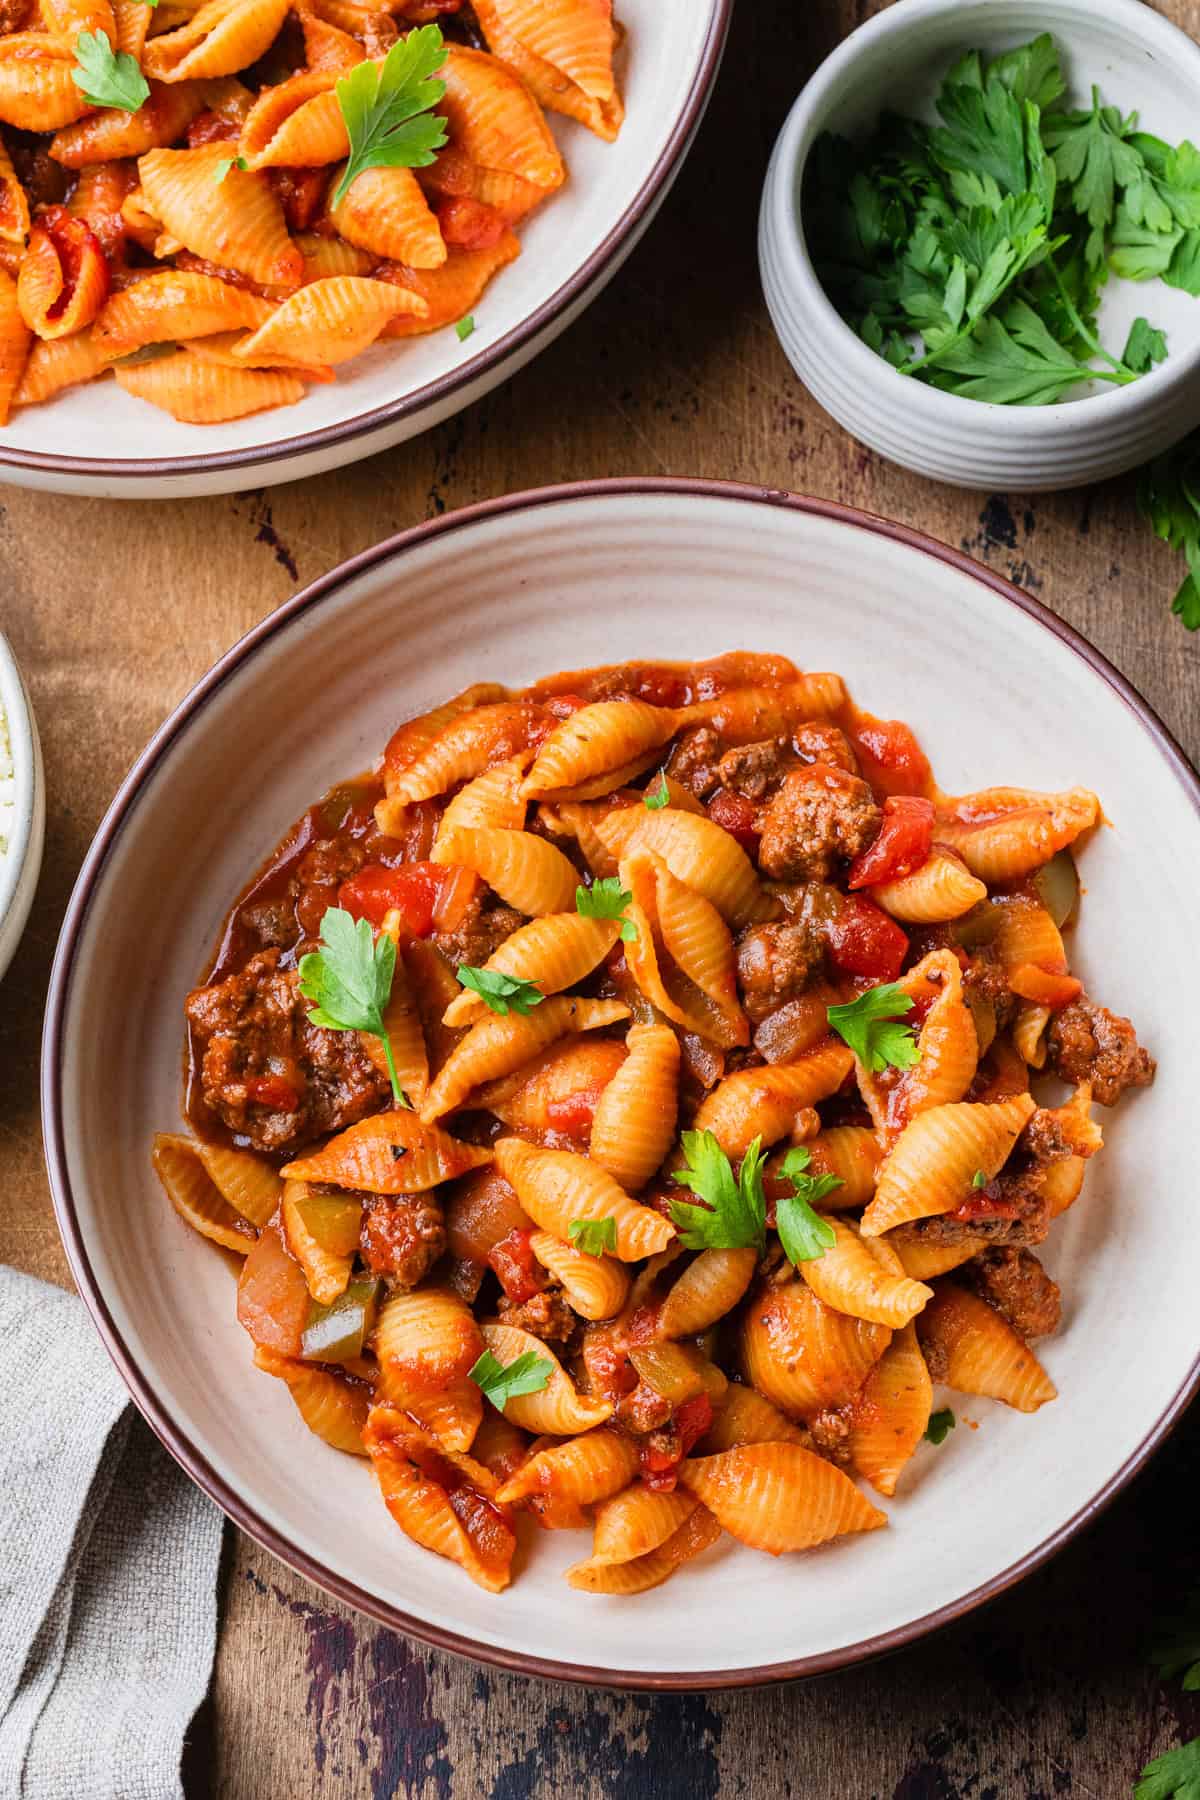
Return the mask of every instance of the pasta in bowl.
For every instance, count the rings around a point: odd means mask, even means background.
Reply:
[[[139,1405],[192,1477],[264,1548],[383,1624],[467,1655],[555,1678],[671,1689],[759,1683],[828,1669],[912,1640],[1034,1568],[1096,1513],[1145,1461],[1198,1385],[1193,1331],[1200,1248],[1191,1229],[1190,1141],[1177,1128],[1188,1106],[1190,1012],[1178,1002],[1200,978],[1189,881],[1197,846],[1196,782],[1147,708],[1113,671],[1027,595],[960,554],[826,503],[731,486],[655,479],[508,497],[409,531],[329,575],[273,613],[217,665],[172,716],[139,761],[97,835],[68,914],[49,998],[42,1116],[57,1213],[77,1284]],[[1096,792],[1105,820],[1080,824],[1072,849],[1086,887],[1081,924],[1061,931],[1071,974],[1159,1060],[1154,1083],[1126,1095],[1112,1115],[1095,1095],[1090,1117],[1105,1133],[1080,1199],[1031,1248],[1061,1293],[1062,1324],[1029,1346],[1060,1397],[1032,1412],[935,1382],[931,1434],[958,1419],[940,1445],[920,1440],[889,1497],[849,1467],[849,1447],[819,1457],[889,1522],[779,1559],[722,1534],[664,1580],[631,1598],[584,1589],[565,1579],[568,1570],[609,1555],[630,1502],[592,1502],[590,1529],[541,1529],[535,1492],[504,1504],[519,1543],[500,1596],[404,1535],[384,1504],[367,1458],[328,1446],[303,1421],[286,1382],[270,1371],[296,1362],[343,1379],[345,1367],[254,1344],[238,1321],[235,1278],[247,1259],[198,1240],[167,1204],[149,1154],[156,1132],[182,1138],[183,1168],[228,1128],[194,1131],[180,1114],[180,1031],[187,997],[208,971],[222,919],[291,820],[327,840],[346,820],[361,783],[351,780],[324,817],[313,800],[344,774],[371,768],[403,719],[417,719],[474,684],[478,704],[516,706],[538,671],[652,661],[711,661],[735,645],[776,652],[801,671],[844,670],[856,701],[880,718],[909,720],[950,798],[992,790],[989,803],[1014,824],[1011,797],[997,796],[998,777],[1043,796]],[[604,1095],[633,1056],[693,1036],[724,1058],[733,1100],[763,1063],[776,1071],[756,1100],[699,1122],[727,1142],[731,1171],[780,1110],[795,1123],[765,1147],[763,1231],[778,1257],[780,1206],[802,1176],[840,1175],[811,1208],[844,1245],[806,1263],[807,1276],[784,1257],[766,1297],[772,1342],[839,1311],[833,1275],[848,1268],[882,1318],[858,1320],[843,1360],[869,1360],[885,1335],[890,1349],[916,1296],[878,1268],[871,1247],[948,1229],[915,1216],[873,1237],[861,1222],[875,1194],[895,1083],[914,1093],[914,1076],[891,1064],[845,1090],[857,1111],[839,1122],[828,1098],[810,1102],[821,1120],[828,1166],[819,1168],[800,1078],[814,1091],[813,1051],[843,1060],[856,1054],[831,1026],[771,1064],[735,967],[736,993],[694,961],[708,985],[677,983],[675,944],[705,868],[659,838],[632,851],[608,825],[619,863],[633,859],[623,912],[651,929],[638,941],[619,937],[622,919],[578,915],[600,956],[591,975],[561,964],[563,984],[525,1013],[509,1013],[523,1028],[550,1019],[555,1035],[525,1069],[556,1064],[571,1043],[568,1108],[596,1097],[587,1134],[577,1127],[563,1149],[590,1162],[593,1141],[629,1204],[703,1205],[703,1194],[668,1177],[689,1168],[680,1135],[698,1127],[699,1092],[676,1076],[677,1133],[658,1175],[634,1187],[647,1152],[632,1133],[605,1130]],[[359,1258],[363,1216],[394,1206],[380,1170],[416,1167],[413,1145],[426,1151],[422,1182],[440,1169],[449,1185],[408,1182],[437,1209],[408,1214],[448,1233],[458,1188],[498,1188],[497,1140],[556,1150],[537,1139],[554,1091],[515,1070],[487,1083],[482,1136],[444,1080],[429,1122],[395,1104],[382,1041],[368,1035],[357,1077],[365,1111],[337,1123],[331,1110],[309,1140],[264,1150],[223,1140],[278,1172],[375,1118],[411,1135],[361,1140],[332,1256],[354,1254],[354,1281],[375,1279]],[[536,1441],[517,1409],[558,1401],[577,1410],[544,1448],[614,1431],[636,1445],[578,1373],[571,1344],[544,1337],[535,1361],[555,1358],[569,1384],[507,1394],[504,1419],[470,1372],[483,1354],[474,1331],[503,1371],[518,1360],[491,1270],[464,1332],[473,1357],[444,1390],[469,1430],[477,1403],[482,1417],[469,1448],[450,1452],[484,1467],[489,1432]],[[681,1234],[673,1218],[650,1206],[667,1251],[599,1255],[520,1203],[532,1259],[580,1335],[619,1316],[652,1257],[665,1257]],[[797,1437],[776,1440],[816,1455],[809,1418],[839,1405],[836,1388],[782,1399],[756,1343],[752,1383],[740,1337],[744,1300],[697,1371],[715,1416],[684,1461],[726,1454],[712,1432],[784,1417]],[[511,888],[504,903],[533,947],[561,914],[579,913],[575,888],[596,885],[577,839],[547,831],[540,809],[639,812],[653,824],[682,804],[651,807],[677,740],[625,751],[624,806],[598,795],[562,801],[560,777],[524,799],[524,831],[563,855],[575,874],[560,871],[550,914],[525,914]],[[705,1273],[721,1270],[715,1251],[690,1281],[682,1275],[703,1253],[684,1245],[647,1297],[663,1337],[633,1346],[642,1382],[669,1384],[657,1351],[704,1337]],[[441,1014],[422,1016],[435,1081],[449,1049],[482,1023],[508,1023],[455,968],[482,969],[514,939],[447,963]],[[734,939],[788,922],[754,917],[756,893],[779,879],[760,869],[752,845],[717,892]],[[936,944],[902,963],[896,982],[914,1004],[872,1027],[963,1023],[948,967],[948,999],[909,979]],[[531,879],[458,808],[458,881]],[[328,1241],[336,1211],[315,1173],[296,1223]],[[958,900],[973,904],[1027,878],[993,870],[953,878]],[[942,804],[933,867],[975,854],[971,841],[942,844],[955,825],[988,824]],[[399,806],[435,817],[477,776],[462,768],[440,796],[397,792]],[[929,1299],[911,1323],[927,1371],[932,1323],[948,1344],[955,1319]],[[955,1297],[987,1298],[960,1267],[904,1279]],[[415,1354],[398,1306],[388,1344],[410,1345],[403,1374],[443,1378],[448,1366]],[[430,902],[449,879],[442,846],[415,844]],[[316,946],[343,884],[362,869],[332,876],[305,926]],[[1029,1079],[1036,1102],[1052,1113],[1074,1097],[1079,1080]],[[1000,1195],[1024,1215],[1031,1194],[1013,1199],[1025,1146],[1001,1165]],[[613,936],[626,960],[621,1000],[595,944]],[[643,1532],[679,1515],[690,1490],[680,1477]],[[1052,835],[1076,825],[1075,803],[1034,808]],[[225,946],[225,976],[264,952],[251,941]],[[639,986],[661,988],[695,1024],[674,1022]],[[841,709],[840,691],[809,689],[817,720]],[[667,711],[705,700],[685,693],[635,696]],[[429,957],[433,938],[400,944],[396,967]],[[373,808],[386,795],[368,776],[363,832],[379,829]],[[432,1269],[393,1299],[420,1297],[444,1285]],[[890,916],[914,947],[937,925]],[[851,900],[846,868],[817,883]],[[386,1413],[376,1418],[376,1451],[395,1438]],[[1047,956],[1032,935],[1020,946],[1040,970]],[[627,1007],[628,1016],[601,1023],[593,1005]],[[756,1248],[721,1253],[734,1273]],[[401,1084],[412,1079],[398,1044],[392,1050]],[[248,1251],[251,1229],[221,1212]],[[789,1149],[813,1160],[779,1174]]]
[[[1074,854],[1102,818],[1094,793],[995,787],[956,797],[939,790],[913,730],[861,711],[835,672],[803,672],[781,655],[736,653],[689,666],[637,662],[552,677],[518,692],[483,682],[396,728],[374,772],[334,787],[290,830],[228,915],[215,964],[187,1001],[190,1136],[159,1134],[153,1162],[181,1218],[242,1262],[236,1305],[259,1369],[284,1383],[309,1430],[339,1451],[369,1457],[386,1507],[405,1533],[494,1593],[508,1587],[523,1514],[547,1531],[592,1528],[592,1550],[565,1574],[585,1594],[631,1596],[658,1586],[723,1535],[775,1556],[887,1525],[882,1508],[932,1424],[935,1384],[1033,1413],[1057,1394],[1031,1343],[1057,1329],[1061,1295],[1035,1251],[1079,1196],[1104,1136],[1094,1114],[1155,1075],[1131,1023],[1093,1000],[1070,970],[1065,937],[1080,901]],[[1060,1104],[1032,1090],[1043,1072],[1069,1086]]]

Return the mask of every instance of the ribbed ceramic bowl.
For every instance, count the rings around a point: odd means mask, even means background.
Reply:
[[[0,839],[6,839],[6,849],[0,850],[0,978],[6,972],[27,921],[42,861],[45,811],[44,775],[38,734],[28,693],[7,638],[0,632],[0,716],[6,721],[13,766],[13,805],[10,819],[0,810]]]
[[[708,103],[727,32],[733,0],[664,4],[659,0],[622,0],[620,15],[626,34],[618,55],[618,72],[627,111],[617,143],[607,145],[575,122],[549,115],[569,172],[565,188],[520,227],[522,255],[492,282],[474,312],[476,329],[465,344],[450,329],[400,342],[382,343],[338,369],[335,383],[311,387],[297,404],[217,426],[184,425],[104,379],[16,412],[0,431],[0,481],[58,492],[121,498],[175,497],[228,492],[301,479],[397,446],[451,416],[511,376],[570,325],[611,279],[647,228],[681,166]]]
[[[951,396],[895,371],[849,329],[825,295],[809,257],[800,200],[803,171],[815,138],[828,129],[850,138],[868,132],[884,109],[934,118],[932,102],[947,68],[967,49],[994,53],[1050,31],[1061,48],[1071,101],[1086,104],[1095,83],[1106,101],[1140,114],[1142,128],[1174,142],[1195,136],[1200,103],[1200,47],[1140,0],[899,0],[850,35],[819,68],[797,99],[776,144],[764,189],[759,226],[760,265],[766,300],[782,346],[800,378],[823,407],[859,440],[890,459],[928,477],[966,487],[1028,491],[1083,485],[1122,473],[1160,452],[1200,423],[1200,301],[1160,283],[1110,282],[1101,311],[1101,339],[1118,354],[1134,318],[1142,313],[1167,331],[1171,354],[1155,372],[1124,388],[1106,387],[1049,407],[999,406]]]
[[[269,616],[199,683],[140,758],[97,835],[66,919],[52,982],[44,1049],[43,1123],[58,1217],[78,1284],[140,1408],[191,1475],[255,1538],[332,1593],[423,1640],[524,1671],[619,1686],[683,1688],[755,1683],[828,1669],[906,1642],[1005,1587],[1067,1540],[1133,1475],[1196,1388],[1200,1235],[1194,1230],[1192,1025],[1178,995],[1200,991],[1192,873],[1200,856],[1199,785],[1155,717],[1104,660],[1028,596],[919,534],[824,503],[720,484],[646,481],[585,485],[494,501],[403,534],[334,571]],[[1084,854],[1085,918],[1072,961],[1107,1004],[1132,1014],[1160,1062],[1159,1081],[1105,1121],[1110,1141],[1084,1200],[1056,1229],[1047,1257],[1067,1296],[1064,1328],[1043,1350],[1061,1398],[1031,1418],[973,1399],[954,1404],[980,1427],[920,1449],[884,1530],[778,1563],[725,1540],[663,1587],[634,1600],[592,1599],[566,1586],[561,1571],[587,1550],[578,1533],[538,1533],[506,1594],[489,1597],[453,1566],[410,1545],[386,1514],[367,1468],[310,1437],[282,1385],[253,1371],[225,1260],[172,1215],[149,1170],[150,1134],[178,1120],[181,1001],[204,965],[230,898],[313,795],[373,760],[395,724],[481,676],[521,684],[542,672],[619,658],[697,658],[738,646],[785,652],[809,667],[841,669],[867,707],[914,723],[946,785],[1092,783],[1113,823]]]

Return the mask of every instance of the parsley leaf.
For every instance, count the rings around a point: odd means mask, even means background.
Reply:
[[[475,1383],[498,1410],[502,1411],[511,1398],[543,1391],[548,1385],[555,1366],[549,1359],[539,1357],[534,1351],[524,1352],[505,1367],[490,1350],[485,1350],[468,1372],[468,1378]]]
[[[1181,1675],[1183,1691],[1193,1692],[1200,1691],[1200,1590],[1192,1596],[1189,1611],[1168,1623],[1151,1646],[1150,1659],[1165,1680]]]
[[[1154,327],[1142,316],[1133,322],[1121,359],[1125,366],[1137,373],[1144,373],[1156,364],[1164,360],[1167,354],[1167,343],[1165,333]]]
[[[611,1216],[592,1219],[584,1218],[573,1219],[568,1226],[568,1238],[575,1247],[588,1254],[598,1256],[606,1252],[614,1253],[616,1249],[616,1220]]]
[[[215,184],[220,184],[235,166],[240,170],[244,172],[248,170],[248,164],[242,156],[238,155],[233,157],[220,159],[214,167],[213,179]]]
[[[472,314],[468,314],[458,321],[455,326],[456,335],[460,343],[469,339],[476,329],[475,321]]]
[[[660,775],[659,786],[653,790],[647,789],[643,794],[643,803],[649,810],[659,810],[665,808],[670,802],[670,793],[665,772]]]
[[[624,916],[625,909],[632,900],[632,893],[623,889],[617,876],[594,880],[590,887],[580,885],[576,890],[576,910],[583,917],[621,920],[620,938],[632,943],[638,939],[638,928],[633,921]]]
[[[1044,141],[1052,153],[1059,180],[1070,185],[1075,209],[1087,219],[1092,228],[1088,249],[1089,260],[1102,263],[1105,253],[1105,229],[1113,222],[1116,192],[1141,182],[1146,168],[1141,154],[1135,145],[1126,141],[1137,127],[1136,113],[1123,119],[1118,109],[1102,105],[1098,88],[1093,87],[1091,111],[1067,113],[1046,122]]]
[[[367,919],[356,920],[342,908],[328,908],[321,923],[321,949],[304,955],[299,962],[300,993],[315,1004],[307,1016],[310,1022],[325,1029],[365,1031],[381,1040],[396,1104],[406,1107],[410,1104],[401,1088],[383,1015],[391,992],[396,952],[394,941],[384,932],[376,938]]]
[[[974,1172],[971,1185],[974,1190],[979,1190],[986,1187],[988,1179],[986,1172],[982,1169],[978,1169]]]
[[[71,71],[71,78],[89,104],[99,107],[116,108],[132,113],[137,111],[149,97],[150,89],[136,59],[125,51],[114,52],[105,31],[85,32],[79,34],[75,43],[75,66]]]
[[[446,121],[430,111],[445,95],[445,83],[431,78],[446,60],[447,52],[439,26],[429,25],[416,29],[393,44],[382,64],[366,59],[337,82],[335,92],[350,142],[350,158],[330,204],[336,208],[360,172],[376,167],[425,167],[436,161],[434,153],[446,143]]]
[[[506,1017],[511,1011],[524,1017],[546,997],[534,982],[500,972],[463,964],[457,969],[457,979],[461,985],[477,994],[493,1012]]]
[[[1200,431],[1195,432],[1151,463],[1141,474],[1138,492],[1138,508],[1149,521],[1156,535],[1185,557],[1189,570],[1173,601],[1172,610],[1189,630],[1200,630]]]
[[[877,1073],[887,1066],[907,1068],[918,1062],[919,1052],[912,1029],[896,1022],[912,1011],[913,1001],[896,983],[886,983],[868,990],[851,1002],[826,1008],[830,1027],[841,1036],[869,1072]]]
[[[955,1413],[948,1407],[935,1413],[931,1414],[924,1435],[927,1440],[936,1446],[942,1444],[950,1431],[956,1427]]]
[[[843,1184],[841,1178],[828,1174],[816,1176],[807,1173],[812,1156],[805,1146],[796,1146],[787,1152],[780,1165],[779,1173],[794,1184],[794,1195],[780,1198],[776,1204],[776,1228],[786,1256],[792,1264],[819,1259],[836,1243],[836,1235],[832,1227],[814,1211],[815,1204]]]
[[[1200,1800],[1200,1736],[1164,1754],[1146,1765],[1134,1789],[1134,1800]]]
[[[756,1137],[746,1151],[736,1180],[730,1160],[711,1131],[683,1131],[681,1140],[687,1168],[673,1172],[671,1179],[698,1195],[703,1204],[681,1201],[671,1201],[671,1217],[678,1230],[682,1245],[688,1249],[752,1247],[764,1251],[766,1242],[766,1205],[761,1172],[766,1157],[760,1137]]]

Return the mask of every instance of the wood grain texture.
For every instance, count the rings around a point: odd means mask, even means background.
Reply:
[[[771,141],[803,77],[844,32],[879,8],[858,0],[741,0],[718,91],[687,169],[647,239],[600,301],[551,349],[504,388],[423,439],[349,470],[263,494],[164,504],[61,501],[8,489],[0,502],[0,618],[32,683],[46,756],[50,801],[46,864],[29,930],[4,987],[0,1019],[0,1135],[5,1173],[0,1258],[65,1282],[41,1159],[35,1074],[44,994],[58,922],[89,838],[123,772],[162,717],[220,652],[301,583],[394,529],[489,495],[564,478],[661,472],[735,477],[835,498],[920,526],[1008,575],[1089,636],[1151,700],[1194,760],[1200,752],[1200,647],[1166,611],[1180,571],[1137,520],[1131,480],[1059,497],[965,493],[934,486],[885,464],[846,436],[801,390],[774,340],[760,295],[754,251],[755,204]],[[1194,1499],[1200,1474],[1200,1419],[1195,1410],[1157,1461],[1100,1523],[1048,1568],[971,1619],[889,1662],[797,1688],[727,1697],[613,1698],[489,1673],[413,1646],[332,1604],[243,1539],[229,1545],[214,1696],[196,1723],[188,1763],[188,1794],[244,1800],[284,1797],[444,1800],[778,1800],[1039,1800],[1122,1796],[1147,1758],[1200,1731],[1200,1697],[1157,1685],[1143,1660],[1148,1623],[1200,1575]],[[1160,0],[1159,10],[1200,36],[1200,0]]]

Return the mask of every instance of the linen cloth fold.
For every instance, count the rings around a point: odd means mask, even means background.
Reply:
[[[78,1298],[11,1269],[0,1268],[0,1800],[181,1800],[180,1765],[185,1732],[208,1687],[216,1642],[217,1579],[223,1517],[174,1463],[130,1405],[127,1392]]]

